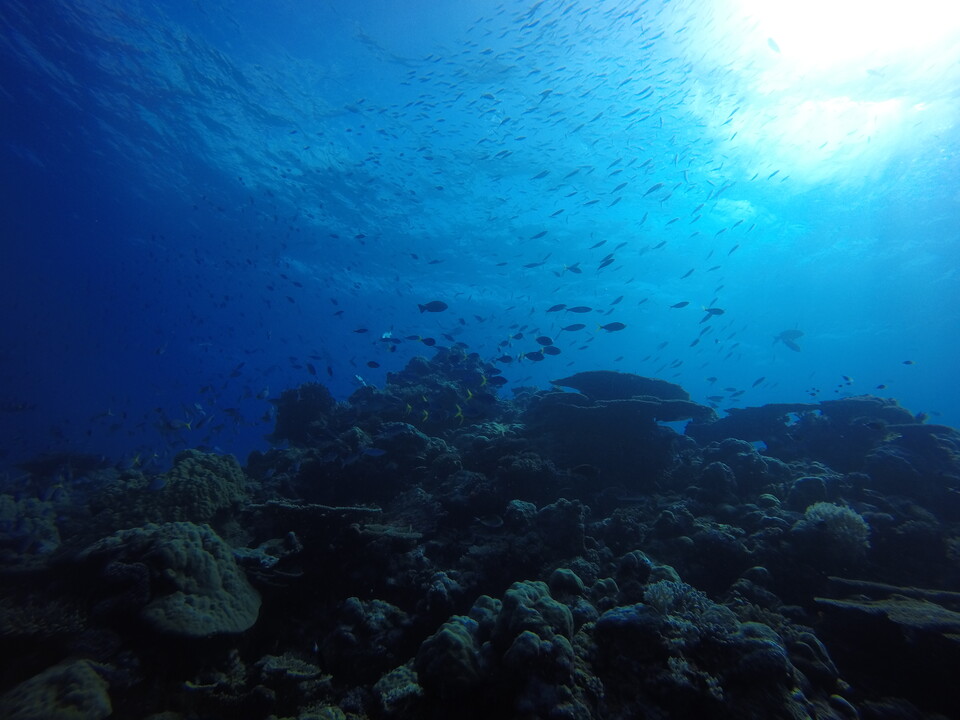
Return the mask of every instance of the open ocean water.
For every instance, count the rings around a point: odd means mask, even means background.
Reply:
[[[463,2],[4,0],[0,23],[0,716],[15,718],[885,718],[960,717],[951,678],[960,660],[960,262],[960,9],[938,2],[762,2],[758,0]]]

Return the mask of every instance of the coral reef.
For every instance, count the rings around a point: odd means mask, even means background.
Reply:
[[[193,637],[203,637],[220,633],[237,633],[249,629],[256,621],[260,605],[260,598],[236,563],[230,548],[207,526],[178,522],[119,531],[99,541],[79,554],[78,561],[90,563],[99,573],[106,595],[94,609],[101,617],[134,610],[141,620],[158,632]]]
[[[0,651],[20,661],[0,673],[0,706],[8,717],[105,717],[372,718],[484,718],[785,717],[854,718],[958,716],[960,708],[950,686],[960,605],[960,435],[950,428],[925,424],[892,402],[868,397],[737,410],[720,419],[672,383],[623,373],[585,372],[553,382],[576,392],[526,390],[511,401],[497,396],[496,368],[456,344],[389,376],[384,388],[362,387],[340,404],[316,382],[279,396],[273,450],[252,453],[243,467],[232,457],[185,449],[162,474],[90,464],[83,487],[57,480],[64,458],[34,463],[18,493],[0,494]]]
[[[110,716],[113,710],[108,693],[108,684],[101,676],[91,662],[82,659],[65,662],[47,669],[13,688],[0,697],[0,716],[12,720],[100,720]]]

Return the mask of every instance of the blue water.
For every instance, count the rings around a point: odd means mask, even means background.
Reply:
[[[0,6],[0,138],[3,228],[0,249],[0,426],[3,468],[44,453],[90,453],[116,462],[164,468],[182,447],[205,447],[246,456],[273,427],[271,398],[305,381],[320,380],[341,400],[363,383],[380,385],[414,355],[433,353],[417,336],[465,344],[488,360],[510,356],[502,395],[585,369],[616,369],[670,380],[721,408],[877,393],[941,424],[960,425],[955,359],[960,351],[959,65],[956,27],[940,22],[909,44],[854,48],[865,32],[804,38],[736,3],[480,2],[34,2],[8,0]],[[552,338],[562,354],[534,361],[538,335]],[[802,332],[794,349],[773,339],[788,329]],[[591,307],[592,313],[546,312],[556,304]],[[447,302],[444,312],[419,313],[418,303]],[[627,326],[613,333],[597,327],[614,321]]]

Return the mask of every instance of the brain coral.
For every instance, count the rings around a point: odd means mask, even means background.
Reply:
[[[104,566],[131,565],[146,567],[149,575],[149,599],[139,612],[141,619],[160,632],[193,637],[202,637],[215,634],[244,632],[254,624],[258,616],[261,599],[235,561],[230,547],[208,527],[186,522],[176,522],[119,531],[97,542],[82,553],[81,558],[101,562]]]

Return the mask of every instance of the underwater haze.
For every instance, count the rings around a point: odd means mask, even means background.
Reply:
[[[960,717],[955,675],[960,657],[960,153],[960,8],[937,0],[645,0],[2,0],[0,29],[0,716],[14,718],[435,719],[817,718],[823,720]]]
[[[304,381],[320,379],[340,398],[428,351],[416,336],[463,343],[500,366],[511,387],[533,385],[582,369],[617,369],[680,382],[700,401],[726,407],[875,393],[948,424],[960,424],[955,358],[960,349],[957,48],[957,18],[931,18],[917,31],[901,20],[890,27],[861,14],[845,33],[830,32],[836,10],[822,9],[818,18],[779,18],[750,3],[211,3],[9,2],[2,11],[4,200],[2,372],[4,461],[8,464],[51,450],[169,459],[177,447],[203,445],[244,454],[271,428],[269,398]],[[550,336],[561,353],[536,363],[537,336]],[[418,313],[418,303],[447,302],[443,313]],[[546,311],[559,304],[592,308],[590,314]],[[784,332],[801,333],[793,345],[774,340]]]

